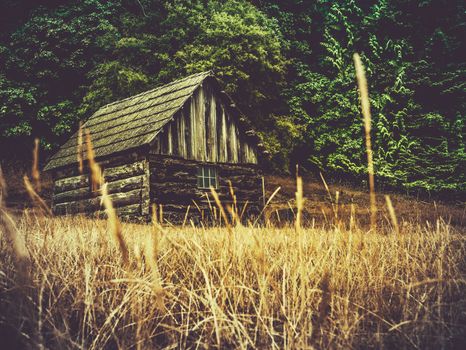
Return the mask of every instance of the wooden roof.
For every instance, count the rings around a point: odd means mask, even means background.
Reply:
[[[83,130],[89,129],[96,157],[108,156],[114,153],[133,149],[150,143],[167,123],[172,119],[174,115],[192,95],[206,77],[210,76],[212,72],[201,72],[173,82],[168,84],[104,106],[95,112],[83,125]],[[77,144],[78,132],[76,132],[50,159],[44,170],[49,170],[77,163]],[[86,158],[85,149],[83,158]]]

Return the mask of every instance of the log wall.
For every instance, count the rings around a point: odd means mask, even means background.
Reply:
[[[205,162],[245,164],[257,164],[257,148],[247,135],[246,130],[241,130],[238,121],[240,115],[233,115],[233,110],[228,108],[209,84],[205,84],[198,88],[192,97],[185,105],[164,128],[154,141],[152,152],[156,154],[171,155],[187,159]]]
[[[208,196],[211,192],[197,187],[197,174],[199,166],[204,165],[215,166],[218,171],[219,187],[217,191],[225,206],[232,202],[228,181],[232,182],[240,211],[244,203],[248,203],[249,212],[253,213],[262,201],[261,179],[257,163],[257,147],[251,137],[239,122],[239,112],[227,106],[225,100],[215,88],[206,82],[194,94],[154,140],[151,144],[130,152],[121,152],[108,158],[97,160],[104,170],[103,174],[108,186],[109,194],[120,216],[145,220],[150,219],[150,208],[153,203],[162,204],[167,220],[174,223],[181,221],[190,204],[192,217],[198,216],[203,217],[211,215],[215,204]],[[88,214],[102,211],[100,193],[90,189],[89,175],[79,175],[75,166],[54,170],[55,186],[52,207],[53,212],[58,215],[83,213]]]
[[[201,216],[205,218],[212,215],[212,210],[209,206],[216,207],[209,190],[201,189],[197,186],[197,173],[199,166],[206,165],[217,167],[218,176],[218,187],[217,191],[224,206],[232,204],[228,180],[231,181],[234,192],[237,198],[238,206],[240,211],[247,201],[248,214],[257,214],[259,206],[262,201],[261,176],[257,166],[251,164],[207,163],[167,156],[151,154],[149,158],[150,182],[150,202],[163,206],[164,219],[172,223],[178,223],[182,221],[190,204],[189,218],[197,222]]]
[[[147,219],[149,214],[149,181],[148,177],[149,171],[148,162],[145,160],[141,160],[128,164],[116,165],[109,162],[105,162],[103,173],[104,178],[107,183],[108,193],[119,216],[126,218],[132,218]],[[90,186],[89,175],[76,175],[64,177],[55,180],[52,209],[55,214],[60,215],[81,213],[86,214],[98,213],[102,211],[100,191],[92,191]]]

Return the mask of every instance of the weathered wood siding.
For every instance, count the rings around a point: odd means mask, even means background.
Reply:
[[[137,217],[142,218],[147,218],[149,214],[149,166],[147,160],[140,160],[129,164],[115,165],[107,162],[107,167],[104,167],[103,174],[104,178],[107,183],[109,195],[118,214],[123,217],[133,218]],[[89,174],[68,176],[55,180],[52,209],[55,214],[60,215],[82,213],[87,214],[97,213],[104,210],[101,204],[101,196],[100,191],[91,191],[89,179]]]
[[[209,190],[197,188],[197,173],[198,167],[206,163],[163,155],[149,155],[150,181],[150,193],[151,203],[162,204],[165,218],[169,221],[174,223],[182,221],[189,205],[191,206],[189,218],[208,217],[212,213],[208,202],[215,208],[215,204]],[[231,181],[234,192],[237,198],[238,205],[240,210],[247,201],[248,213],[257,213],[257,209],[262,200],[261,185],[261,177],[256,165],[250,164],[232,164],[220,163],[211,165],[217,167],[219,186],[217,191],[224,206],[232,202],[228,181]],[[206,195],[210,196],[208,200]]]
[[[239,116],[232,115],[232,110],[226,107],[222,100],[210,85],[206,82],[196,90],[192,97],[174,117],[173,121],[166,125],[154,142],[152,152],[156,154],[171,155],[193,160],[216,163],[257,164],[257,148],[246,134],[244,130],[240,130],[238,120]]]
[[[217,190],[224,205],[232,202],[228,181],[232,183],[240,211],[244,204],[248,203],[249,213],[254,213],[261,203],[261,178],[257,163],[257,141],[244,128],[237,110],[229,106],[227,98],[220,93],[212,82],[206,81],[194,91],[192,96],[174,116],[165,118],[168,122],[152,143],[107,157],[101,157],[98,161],[104,170],[103,174],[108,186],[109,194],[120,216],[145,220],[150,219],[150,208],[152,203],[161,204],[166,218],[173,223],[180,222],[184,217],[188,206],[191,206],[189,218],[198,217],[208,218],[216,209],[211,197],[208,201],[209,190],[200,189],[197,184],[197,173],[200,166],[207,165],[217,167],[219,186]],[[52,208],[55,214],[98,213],[102,211],[100,192],[91,191],[88,175],[79,175],[75,166],[58,168],[54,170],[55,185]]]

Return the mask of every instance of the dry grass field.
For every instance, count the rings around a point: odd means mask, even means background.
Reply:
[[[0,241],[0,337],[5,348],[98,349],[197,348],[319,348],[459,349],[464,345],[466,325],[465,235],[440,220],[430,227],[406,222],[404,232],[371,233],[355,227],[350,230],[338,228],[250,227],[164,227],[153,225],[122,224],[122,232],[129,257],[124,261],[121,249],[108,230],[106,221],[82,218],[47,218],[27,209],[16,221],[16,229],[10,226],[13,245],[3,229]]]

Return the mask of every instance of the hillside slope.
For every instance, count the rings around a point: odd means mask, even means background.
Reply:
[[[305,200],[304,219],[308,222],[324,223],[329,224],[335,222],[335,215],[339,224],[349,225],[351,214],[351,204],[353,204],[354,216],[358,223],[362,225],[368,224],[369,216],[369,195],[361,188],[356,188],[346,185],[328,183],[328,192],[322,181],[311,177],[304,177],[303,182],[303,189]],[[378,219],[382,226],[387,226],[390,222],[386,204],[385,195],[389,195],[399,221],[414,222],[425,225],[428,221],[429,225],[435,225],[437,219],[441,219],[450,224],[457,227],[466,227],[466,208],[465,203],[453,202],[441,202],[434,200],[421,199],[398,193],[378,193],[377,197]],[[296,182],[294,178],[281,176],[267,176],[265,180],[267,199],[279,186],[280,189],[267,210],[272,222],[276,223],[293,215],[293,213],[289,206],[293,207],[296,188]]]

